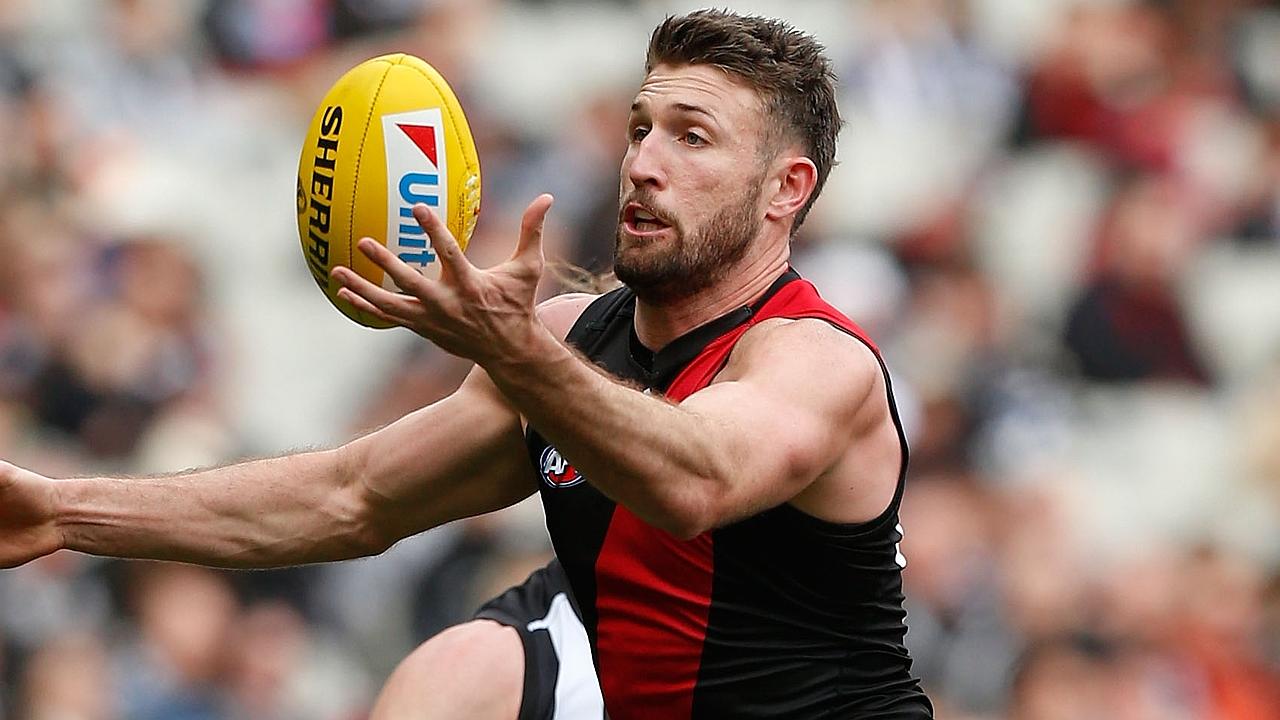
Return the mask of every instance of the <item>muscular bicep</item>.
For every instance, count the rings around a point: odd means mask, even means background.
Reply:
[[[797,498],[840,463],[861,436],[875,427],[883,411],[874,391],[881,384],[879,363],[867,347],[821,321],[783,321],[753,338],[745,337],[715,382],[684,400],[681,407],[704,418],[730,471],[716,501],[718,526]]]
[[[527,497],[537,488],[525,452],[520,417],[478,366],[455,393],[353,442],[345,449],[367,502],[386,535],[393,541],[450,521],[506,507]]]

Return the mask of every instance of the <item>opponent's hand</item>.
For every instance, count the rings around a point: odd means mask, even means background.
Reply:
[[[471,264],[441,218],[422,203],[414,207],[414,216],[428,235],[441,264],[440,280],[429,280],[381,244],[367,237],[360,240],[357,248],[387,273],[402,293],[391,292],[364,279],[347,267],[336,267],[331,274],[343,286],[337,295],[362,311],[414,331],[451,353],[483,364],[518,350],[539,324],[535,314],[536,289],[544,267],[542,240],[543,223],[554,198],[545,194],[535,199],[524,212],[518,243],[510,260],[484,271]]]
[[[61,533],[56,524],[53,480],[0,461],[0,568],[10,568],[59,550],[63,544]]]

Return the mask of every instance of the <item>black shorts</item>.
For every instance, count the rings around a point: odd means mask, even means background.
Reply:
[[[530,575],[523,584],[512,588],[483,605],[475,614],[476,618],[493,620],[516,629],[521,637],[525,655],[524,691],[517,720],[555,720],[607,718],[587,636],[562,567],[554,558],[550,564]]]

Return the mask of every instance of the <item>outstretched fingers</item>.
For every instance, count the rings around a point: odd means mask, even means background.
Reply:
[[[526,209],[522,218],[519,239],[511,260],[524,266],[540,275],[544,264],[543,245],[543,230],[546,217],[554,201],[553,195],[543,193],[533,200]]]
[[[373,315],[387,322],[403,324],[409,319],[420,304],[415,298],[390,291],[378,286],[346,267],[336,267],[332,272],[332,277],[343,286],[338,292],[338,296],[360,310]]]
[[[425,300],[430,292],[430,283],[419,270],[407,264],[381,243],[371,238],[366,237],[359,240],[357,244],[358,250],[383,270],[402,291]]]
[[[388,315],[379,309],[367,300],[344,287],[338,291],[337,297],[347,302],[360,312],[378,319],[387,323],[400,325],[404,322]]]
[[[453,278],[460,281],[468,280],[477,270],[465,256],[461,247],[441,217],[426,205],[419,203],[412,208],[415,218],[431,240],[431,246],[441,264],[442,278]]]

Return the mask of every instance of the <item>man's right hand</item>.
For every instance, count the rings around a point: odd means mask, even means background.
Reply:
[[[0,460],[0,568],[10,568],[51,553],[61,548],[63,543],[62,536],[55,517],[55,494],[54,481]]]

